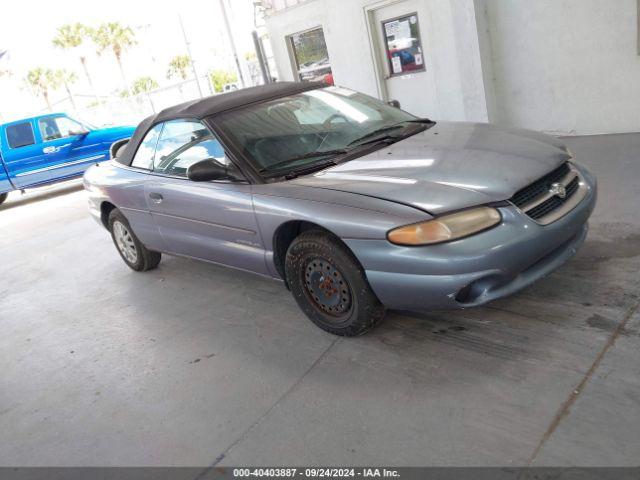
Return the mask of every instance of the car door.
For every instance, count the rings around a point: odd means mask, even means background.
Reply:
[[[87,168],[87,164],[95,163],[106,159],[101,142],[89,133],[88,129],[80,123],[64,115],[43,117],[38,120],[38,129],[43,141],[43,151],[55,159],[56,169],[55,175],[60,178],[79,175]]]
[[[162,124],[154,126],[147,131],[136,151],[129,166],[120,166],[117,162],[113,164],[127,171],[118,174],[126,188],[114,189],[112,200],[127,219],[135,234],[148,249],[160,251],[167,251],[167,247],[164,243],[157,226],[148,207],[146,188],[146,184],[151,176],[155,151],[159,136],[162,129]]]
[[[16,188],[24,188],[31,185],[45,182],[50,175],[50,170],[55,164],[55,160],[44,152],[36,133],[33,120],[25,120],[12,123],[5,126],[2,142],[3,148],[3,157],[7,173],[11,181]]]
[[[146,187],[149,208],[169,252],[202,259],[246,270],[267,274],[264,252],[253,207],[251,185],[244,180],[233,180],[202,182],[195,182],[187,179],[187,170],[190,165],[206,159],[213,159],[224,164],[240,178],[241,174],[237,171],[214,134],[202,123],[196,120],[175,120],[164,123],[155,154],[153,170]]]

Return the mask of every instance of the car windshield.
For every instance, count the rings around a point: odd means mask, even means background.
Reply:
[[[215,120],[218,126],[253,164],[256,169],[266,175],[305,168],[315,164],[329,166],[331,158],[348,153],[363,144],[368,144],[380,139],[401,138],[407,126],[420,119],[369,96],[340,87],[327,87],[276,99],[229,112]]]

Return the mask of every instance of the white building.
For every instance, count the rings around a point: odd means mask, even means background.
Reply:
[[[330,70],[336,84],[356,89],[385,100],[398,100],[404,109],[418,115],[444,120],[485,121],[559,133],[589,134],[640,131],[640,53],[639,20],[640,0],[269,0],[267,23],[281,80],[299,80],[324,77]]]

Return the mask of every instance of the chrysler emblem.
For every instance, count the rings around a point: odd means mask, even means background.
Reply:
[[[564,186],[560,183],[553,183],[549,189],[549,193],[554,196],[556,196],[562,199],[566,198],[566,190]]]

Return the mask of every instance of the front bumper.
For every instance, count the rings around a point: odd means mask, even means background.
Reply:
[[[580,203],[566,215],[551,224],[541,226],[514,206],[501,207],[502,223],[491,230],[450,243],[420,247],[405,247],[394,245],[385,240],[368,240],[346,239],[345,241],[361,262],[373,291],[387,308],[420,311],[435,309],[450,309],[477,306],[514,293],[551,273],[573,256],[586,238],[588,227],[587,221],[596,203],[597,189],[595,180],[584,168],[578,167],[587,185],[588,191]]]

